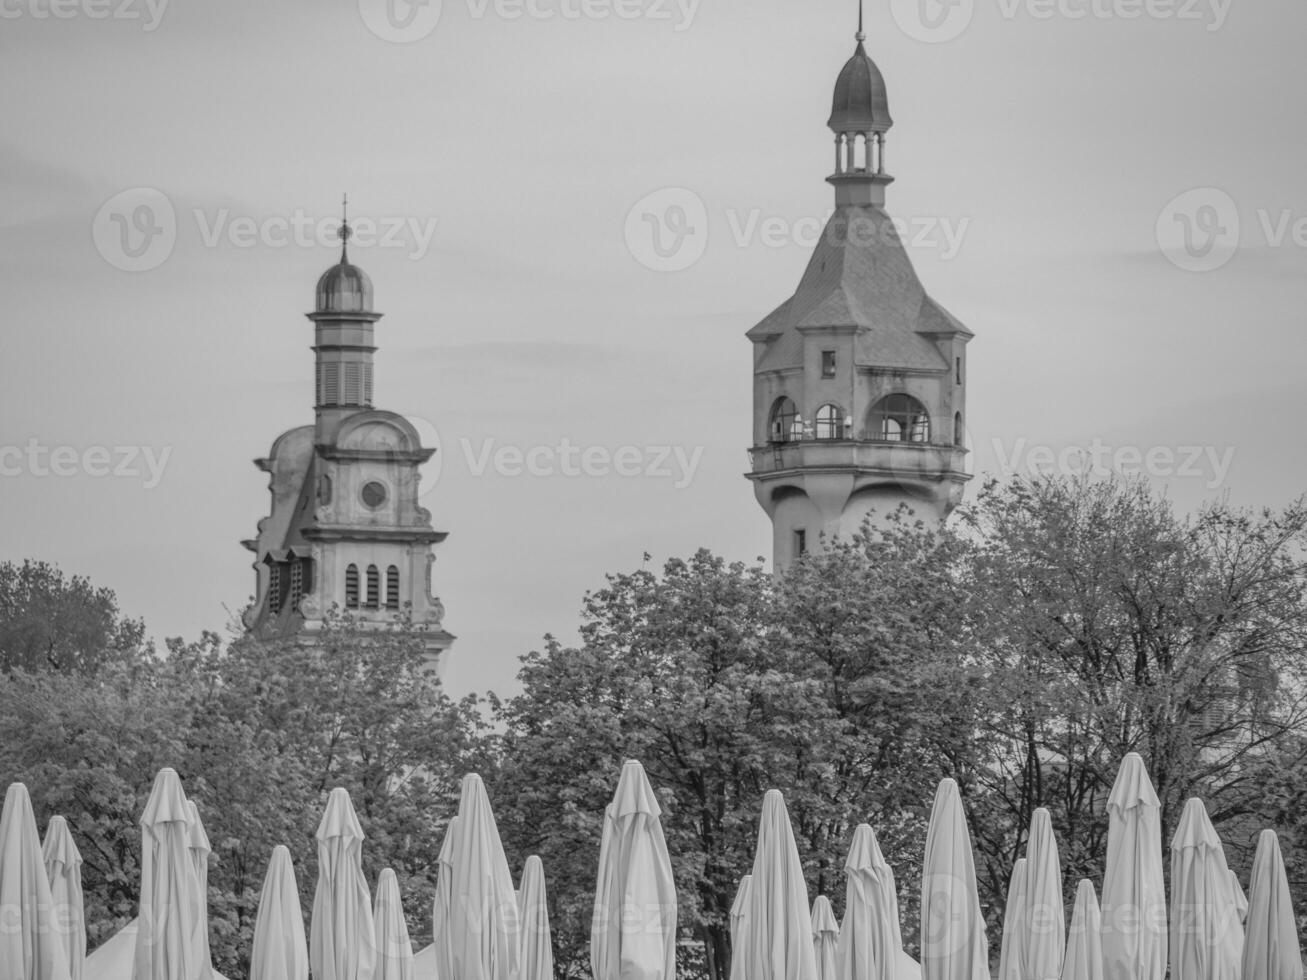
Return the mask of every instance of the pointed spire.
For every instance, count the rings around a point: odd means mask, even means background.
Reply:
[[[352,230],[348,224],[347,203],[347,194],[343,194],[342,199],[342,224],[338,232],[338,235],[342,242],[341,264],[347,264],[348,260],[347,255],[347,243],[352,234]]]
[[[866,35],[864,31],[863,10],[863,0],[859,0],[858,23],[858,29],[855,38],[860,45],[866,40]]]

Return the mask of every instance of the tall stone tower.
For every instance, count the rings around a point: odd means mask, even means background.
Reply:
[[[754,350],[753,432],[750,473],[757,499],[774,525],[774,564],[778,569],[820,545],[821,536],[851,535],[868,515],[880,519],[906,504],[921,519],[942,521],[959,501],[968,475],[964,462],[966,347],[973,334],[925,292],[885,206],[886,189],[893,180],[886,168],[886,134],[892,125],[883,75],[865,51],[860,15],[856,51],[837,77],[829,126],[835,135],[834,209],[795,293],[747,333]]]
[[[443,605],[431,592],[432,548],[448,535],[432,528],[431,515],[419,502],[419,468],[434,452],[424,447],[414,426],[399,414],[373,408],[374,326],[382,315],[373,309],[373,288],[368,275],[347,260],[348,222],[341,225],[342,258],[317,281],[315,310],[307,316],[315,324],[316,385],[316,423],[288,430],[274,442],[269,455],[254,464],[270,477],[271,513],[258,524],[258,537],[241,543],[255,554],[256,597],[244,620],[248,629],[267,637],[297,635],[310,642],[334,606],[365,625],[388,626],[406,615],[422,639],[429,660],[440,670],[453,637],[442,628]]]

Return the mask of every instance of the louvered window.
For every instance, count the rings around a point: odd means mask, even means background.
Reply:
[[[357,363],[350,363],[345,365],[345,382],[343,403],[349,405],[360,405],[362,398],[362,365]]]
[[[363,366],[363,404],[370,406],[372,403],[373,389],[373,367],[370,363]]]
[[[377,609],[380,605],[380,578],[377,566],[371,564],[367,571],[367,608]]]
[[[323,365],[324,381],[324,387],[321,405],[333,405],[339,403],[339,363],[328,363]]]
[[[386,608],[392,610],[398,610],[400,606],[400,580],[399,571],[396,566],[392,565],[387,568],[386,579]]]
[[[282,607],[282,588],[281,563],[274,563],[269,566],[268,602],[271,613],[279,613]]]
[[[345,602],[346,608],[359,608],[359,571],[356,565],[351,564],[346,568],[345,579]]]

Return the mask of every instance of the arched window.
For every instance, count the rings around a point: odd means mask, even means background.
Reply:
[[[930,425],[928,413],[920,402],[908,395],[899,393],[887,396],[874,406],[871,413],[871,430],[873,438],[882,441],[924,443],[930,442]]]
[[[359,571],[356,565],[351,564],[346,568],[345,579],[345,603],[347,609],[359,608]]]
[[[374,565],[370,565],[367,570],[367,596],[366,607],[372,609],[380,608],[380,577],[378,568]]]
[[[955,414],[954,423],[954,445],[960,447],[965,444],[965,435],[962,414],[959,412]]]
[[[799,438],[796,424],[798,417],[797,408],[793,400],[786,396],[782,396],[775,401],[771,411],[769,423],[769,442],[785,442]]]
[[[399,570],[396,566],[392,565],[387,568],[386,579],[386,609],[391,610],[398,610],[400,606],[400,581]]]
[[[843,412],[837,405],[827,404],[818,409],[816,416],[815,435],[816,439],[837,440],[848,438],[847,427]]]

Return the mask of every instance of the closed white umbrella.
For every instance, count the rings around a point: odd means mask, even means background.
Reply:
[[[379,874],[374,909],[374,918],[378,956],[374,980],[415,980],[414,954],[405,919],[397,877],[393,869],[386,868]]]
[[[437,881],[432,913],[433,927],[433,941],[430,956],[440,980],[450,980],[454,977],[452,956],[453,950],[449,919],[452,907],[453,881],[453,849],[459,820],[455,815],[447,826],[437,861]]]
[[[42,853],[40,838],[28,791],[23,783],[13,783],[7,789],[0,817],[0,976],[7,980],[70,980],[70,967]]]
[[[641,763],[630,759],[624,764],[612,803],[606,808],[592,924],[591,966],[594,980],[675,980],[677,901],[671,865],[660,821],[661,810]]]
[[[1201,801],[1192,797],[1186,802],[1171,845],[1171,893],[1169,943],[1171,977],[1175,980],[1239,980],[1243,941],[1243,930],[1224,849]]]
[[[1059,856],[1049,811],[1041,807],[1033,811],[1027,847],[1026,921],[1024,954],[1022,960],[1024,980],[1058,980],[1062,972],[1065,949],[1066,927]]]
[[[829,899],[825,896],[818,896],[813,905],[811,917],[812,929],[812,938],[817,969],[818,980],[836,980],[838,973],[836,955],[839,938],[839,925],[836,920]]]
[[[1246,923],[1246,935],[1242,959],[1242,980],[1301,980],[1303,973],[1294,911],[1277,835],[1272,830],[1262,830],[1254,858],[1248,894],[1249,911]]]
[[[273,851],[262,888],[254,930],[250,972],[250,980],[309,980],[309,960],[301,905],[290,852],[284,845],[278,845]]]
[[[202,918],[203,910],[201,889],[191,848],[191,811],[176,771],[166,767],[158,773],[141,819],[143,835],[140,912],[135,940],[134,980],[201,980],[204,975],[202,935],[208,924]]]
[[[989,980],[988,949],[984,922],[980,909],[970,837],[957,784],[947,777],[938,785],[928,829],[923,866],[921,913],[921,969],[923,980]]]
[[[208,897],[208,863],[212,849],[194,801],[188,800],[187,807],[190,820],[189,827],[189,850],[195,864],[199,902],[197,942],[199,947],[200,980],[211,980],[213,973],[209,936]]]
[[[377,961],[374,920],[370,892],[362,869],[361,850],[364,834],[347,791],[339,787],[331,790],[324,814],[316,833],[319,866],[310,926],[310,966],[314,980],[373,980]]]
[[[1078,885],[1061,977],[1061,980],[1104,980],[1103,970],[1100,908],[1092,883],[1087,879],[1081,879]]]
[[[87,941],[85,928],[84,903],[81,875],[82,858],[63,816],[54,816],[49,822],[42,848],[43,859],[50,885],[52,904],[57,916],[55,926],[62,938],[72,980],[82,980]]]
[[[880,849],[873,830],[868,824],[861,824],[855,830],[850,850],[845,862],[846,880],[845,911],[839,934],[837,963],[840,980],[895,980],[900,971],[901,938],[893,874]]]
[[[515,890],[496,824],[482,780],[477,774],[469,774],[463,778],[456,835],[452,838],[452,874],[447,939],[450,945],[451,974],[443,980],[508,980],[518,968],[520,953],[520,932]]]
[[[787,809],[780,791],[770,789],[764,797],[751,883],[747,933],[748,941],[742,951],[745,956],[745,974],[748,980],[817,980],[817,967],[811,937],[811,924],[805,879]]]
[[[1016,860],[1009,881],[1005,907],[1000,954],[998,980],[1025,980],[1023,957],[1026,946],[1025,934],[1027,923],[1027,858],[1023,856]]]
[[[748,910],[752,880],[752,876],[746,873],[740,880],[730,913],[731,957],[730,980],[747,980],[744,975],[745,961],[742,949],[747,942]]]
[[[1102,898],[1103,963],[1106,980],[1164,980],[1167,949],[1167,931],[1160,828],[1160,804],[1140,756],[1136,752],[1125,755],[1108,800],[1109,830]]]
[[[532,855],[526,859],[519,891],[519,914],[522,927],[522,950],[519,969],[513,980],[554,980],[554,962],[552,952],[552,935],[548,912],[546,887],[542,862],[538,856]]]

